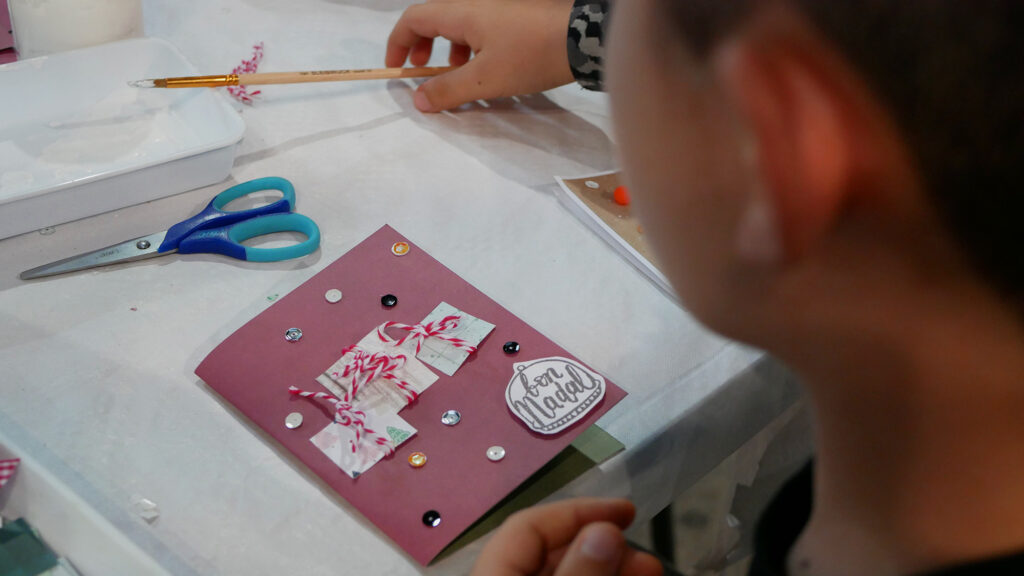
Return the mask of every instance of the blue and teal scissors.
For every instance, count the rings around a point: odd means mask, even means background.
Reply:
[[[305,256],[319,248],[320,232],[315,222],[306,216],[294,213],[295,203],[294,186],[287,180],[275,176],[253,180],[236,185],[216,195],[200,213],[173,226],[167,230],[131,240],[38,267],[21,273],[20,278],[25,280],[114,264],[156,257],[173,253],[215,253],[242,260],[261,262],[272,262]],[[298,232],[307,237],[306,241],[283,247],[262,248],[243,245],[245,240],[279,232]],[[232,211],[223,209],[231,202],[242,197],[267,190],[281,191],[282,197],[271,203],[254,208]]]

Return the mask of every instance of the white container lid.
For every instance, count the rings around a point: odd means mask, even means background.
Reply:
[[[162,40],[145,38],[123,41],[0,66],[0,171],[0,237],[58,223],[181,192],[221,180],[229,174],[234,155],[223,152],[234,146],[244,134],[244,122],[223,96],[212,89],[136,89],[126,83],[136,79],[197,74],[195,70],[174,47]],[[187,158],[201,161],[184,172],[178,169],[173,176],[137,189],[138,180],[123,177]],[[56,207],[52,201],[46,205],[43,225],[25,203],[40,197],[102,182],[104,196],[64,194]],[[13,223],[11,215],[21,202],[22,215]],[[216,166],[202,160],[216,152]],[[130,181],[132,190],[122,189]]]

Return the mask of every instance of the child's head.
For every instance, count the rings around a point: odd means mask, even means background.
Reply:
[[[609,84],[623,161],[648,230],[671,279],[692,311],[710,325],[732,336],[765,344],[765,330],[788,324],[877,323],[918,295],[925,298],[934,288],[947,294],[996,294],[1024,313],[1024,225],[1016,223],[1024,211],[1024,193],[1016,179],[1024,172],[1024,94],[1021,89],[1022,44],[1018,37],[1024,6],[1014,1],[784,0],[633,0],[617,3],[609,57]]]

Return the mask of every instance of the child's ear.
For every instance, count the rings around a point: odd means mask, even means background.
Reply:
[[[797,260],[812,249],[834,223],[845,200],[851,178],[851,133],[840,83],[831,78],[828,68],[795,46],[739,38],[727,40],[714,55],[714,72],[752,138],[751,146],[761,185],[750,194],[736,233],[736,250],[742,258],[768,264]]]

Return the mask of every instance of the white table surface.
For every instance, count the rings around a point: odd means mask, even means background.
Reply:
[[[236,105],[248,125],[229,182],[59,226],[50,234],[31,233],[0,241],[0,439],[70,491],[109,530],[173,574],[405,574],[466,572],[481,543],[426,569],[419,566],[342,500],[284,458],[192,373],[196,366],[219,342],[270,304],[269,298],[289,292],[387,222],[484,292],[630,392],[600,423],[628,449],[554,496],[585,494],[627,495],[638,503],[640,520],[648,519],[797,400],[798,388],[783,369],[760,354],[711,335],[558,204],[552,175],[574,176],[616,168],[606,97],[569,86],[541,95],[474,105],[453,114],[421,115],[411,104],[411,81],[265,87],[255,106]],[[146,0],[146,34],[171,41],[202,71],[222,74],[250,55],[252,43],[265,41],[264,71],[380,67],[387,34],[408,0]],[[31,282],[17,280],[19,270],[156,231],[199,210],[213,194],[238,181],[280,175],[295,183],[300,211],[317,219],[323,233],[320,252],[298,261],[254,265],[213,256],[173,256]],[[138,496],[157,503],[160,517],[148,524],[131,510]]]

